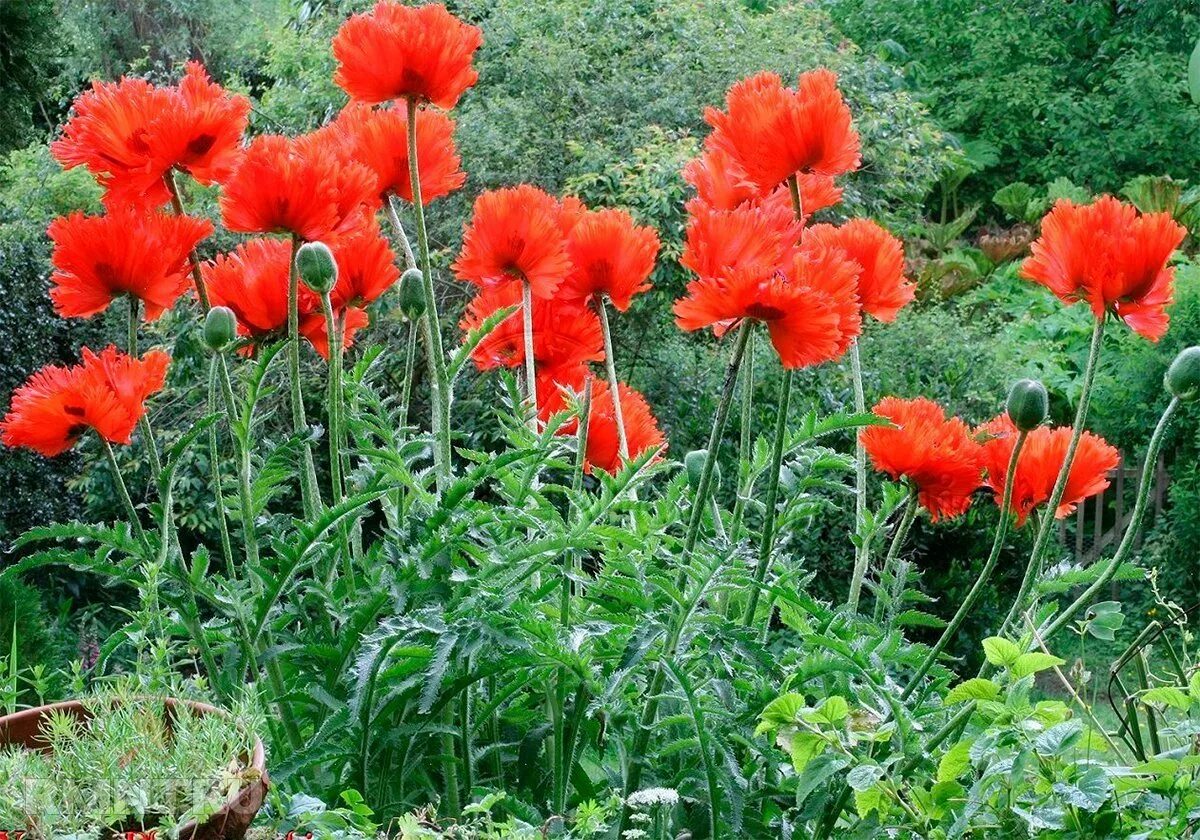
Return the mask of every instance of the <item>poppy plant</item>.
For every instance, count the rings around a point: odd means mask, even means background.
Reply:
[[[414,7],[389,0],[380,0],[369,12],[353,15],[341,26],[333,39],[333,53],[338,66],[333,80],[355,100],[371,104],[400,99],[431,103],[445,109],[452,108],[479,76],[472,66],[474,53],[482,43],[482,33],[478,28],[460,21],[438,3]]]
[[[157,87],[142,80],[125,78],[116,83],[97,82],[74,101],[74,117],[65,125],[62,137],[50,145],[52,153],[65,167],[85,166],[106,189],[106,203],[115,206],[132,203],[159,207],[171,198],[166,180],[172,169],[183,170],[205,185],[220,181],[230,173],[238,157],[250,107],[246,97],[231,94],[210,80],[202,64],[189,62],[179,86]]]
[[[714,129],[706,143],[707,147],[727,151],[746,174],[748,180],[761,190],[772,190],[800,172],[834,177],[856,169],[860,163],[860,139],[851,124],[851,114],[837,86],[837,75],[821,68],[800,75],[796,89],[787,88],[778,75],[766,71],[736,82],[727,93],[725,111],[709,107],[703,118]]]
[[[903,246],[899,239],[872,220],[864,219],[853,219],[840,226],[819,224],[805,230],[804,242],[819,243],[842,250],[848,258],[859,265],[861,269],[858,280],[858,295],[864,312],[883,322],[893,321],[901,309],[915,298],[915,286],[904,276],[904,257]]]
[[[352,159],[367,166],[375,174],[380,201],[393,194],[410,203],[413,199],[408,148],[408,117],[405,109],[395,106],[379,109],[352,102],[324,129],[345,145]],[[427,204],[460,188],[466,179],[453,139],[455,124],[451,118],[438,111],[420,110],[416,117],[421,203]]]
[[[1016,516],[1018,527],[1023,525],[1031,511],[1046,504],[1050,500],[1055,482],[1064,464],[1072,433],[1071,427],[1054,428],[1040,426],[1030,431],[1019,456],[1013,481],[1010,509]],[[1054,513],[1055,518],[1062,519],[1074,511],[1078,503],[1105,490],[1109,485],[1108,473],[1120,464],[1119,452],[1100,437],[1086,431],[1081,434],[1068,474],[1064,492]],[[987,486],[992,490],[998,505],[1004,495],[1006,471],[1018,433],[1013,421],[1005,414],[980,426]]]
[[[1170,318],[1165,309],[1173,300],[1174,269],[1166,264],[1171,254],[1181,243],[1187,231],[1165,212],[1141,214],[1133,207],[1107,195],[1082,206],[1061,198],[1042,221],[1040,237],[1031,245],[1032,254],[1021,266],[1021,275],[1046,287],[1066,303],[1086,301],[1099,321],[1110,311],[1139,334],[1155,342],[1166,332]]]
[[[602,382],[594,382],[592,388],[584,470],[590,474],[596,467],[615,475],[622,465],[621,438],[618,424],[623,422],[624,434],[630,457],[635,458],[648,451],[656,450],[663,446],[665,439],[647,402],[642,394],[622,383],[618,386],[620,406],[619,413],[615,408],[611,390]]]
[[[560,370],[604,359],[602,333],[597,316],[581,304],[554,300],[535,300],[532,314],[534,355],[537,369]],[[521,366],[525,361],[521,312],[513,312],[483,339],[471,354],[479,370]],[[521,302],[520,284],[512,282],[481,291],[469,304],[460,326],[465,333],[482,327],[485,320],[506,308],[519,306]]]
[[[684,167],[682,176],[696,191],[696,196],[685,205],[690,213],[697,214],[704,208],[719,210],[732,210],[745,205],[766,204],[792,211],[788,188],[782,185],[765,192],[749,180],[745,172],[730,153],[720,148],[708,148]],[[797,177],[800,202],[805,222],[816,211],[836,205],[842,200],[843,190],[835,185],[834,177],[812,173],[799,173]]]
[[[300,334],[310,343],[315,351],[326,361],[330,361],[330,350],[329,333],[324,315],[319,312],[313,312],[302,317],[299,327]],[[342,322],[341,326],[342,344],[343,348],[349,348],[353,345],[357,332],[369,325],[369,317],[366,311],[358,307],[352,306],[341,310],[340,315]]]
[[[659,239],[653,228],[636,225],[632,217],[623,210],[608,208],[585,212],[570,228],[566,245],[571,268],[559,291],[559,297],[590,303],[599,296],[606,296],[619,311],[628,311],[633,296],[652,288],[649,279],[659,247]]]
[[[231,231],[247,233],[286,233],[302,240],[331,242],[361,225],[366,214],[378,204],[375,174],[367,167],[341,157],[335,143],[319,138],[289,138],[277,135],[265,135],[252,140],[239,164],[225,184],[219,202],[224,223]]]
[[[396,263],[396,257],[389,243],[382,235],[377,222],[373,217],[368,217],[363,226],[338,241],[333,249],[337,267],[337,281],[330,294],[334,308],[361,307],[374,302],[399,280],[400,273]]]
[[[197,243],[213,232],[213,227],[207,220],[124,207],[99,216],[87,216],[79,212],[55,219],[49,226],[48,235],[54,244],[50,296],[58,313],[65,317],[90,317],[105,310],[115,298],[127,295],[141,302],[148,320],[155,320],[189,288],[188,267],[189,255]]]
[[[688,223],[683,252],[680,263],[703,279],[713,280],[733,271],[765,274],[775,271],[782,266],[800,238],[801,228],[790,209],[781,205],[761,206],[743,205],[728,211],[697,208]]]
[[[452,267],[459,278],[482,288],[504,284],[514,279],[527,282],[534,298],[548,299],[553,296],[572,269],[560,220],[561,206],[555,198],[532,185],[486,191],[476,199],[471,219],[464,232],[462,251]]]
[[[256,340],[280,333],[286,328],[288,320],[288,280],[291,246],[286,240],[258,238],[241,243],[232,253],[218,255],[213,261],[203,265],[203,276],[214,306],[225,306],[232,310],[237,318],[239,335]],[[319,308],[317,296],[302,285],[299,290],[298,308],[302,316]]]
[[[129,444],[133,431],[145,412],[145,400],[163,387],[170,357],[154,349],[139,359],[131,357],[110,346],[98,354],[85,347],[82,351],[82,363],[71,367],[45,366],[14,392],[9,412],[0,426],[0,438],[6,446],[30,448],[49,458],[71,449],[87,429],[93,430],[107,443]]]
[[[982,483],[983,449],[960,418],[947,418],[941,406],[927,398],[905,399],[887,396],[872,408],[873,414],[891,421],[892,427],[875,426],[862,430],[860,436],[868,456],[876,469],[887,474],[892,480],[907,479],[916,488],[919,502],[929,513],[933,521],[963,514],[970,505],[973,493]]]

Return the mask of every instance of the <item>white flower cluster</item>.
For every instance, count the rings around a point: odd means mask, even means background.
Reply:
[[[626,803],[630,808],[649,807],[660,805],[671,807],[677,804],[680,796],[676,790],[668,788],[649,788],[634,792],[627,798]]]

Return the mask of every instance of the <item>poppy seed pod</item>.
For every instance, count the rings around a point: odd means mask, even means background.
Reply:
[[[204,343],[212,351],[219,352],[233,342],[236,336],[237,323],[235,314],[230,308],[223,306],[214,306],[208,312],[205,318],[203,333]]]
[[[1023,379],[1014,383],[1007,397],[1006,410],[1017,429],[1026,432],[1032,431],[1044,422],[1048,414],[1048,396],[1046,388],[1039,380]]]
[[[414,267],[406,270],[402,275],[399,282],[399,302],[401,310],[409,320],[415,320],[424,314],[426,306],[423,285],[423,277],[421,271]]]
[[[1181,351],[1169,367],[1164,378],[1164,384],[1169,393],[1185,403],[1200,399],[1200,346],[1191,346]]]
[[[303,283],[314,292],[320,295],[328,294],[334,287],[337,281],[337,266],[332,251],[323,242],[306,242],[296,252],[296,268]]]
[[[704,463],[709,451],[705,449],[697,449],[687,453],[684,458],[684,463],[689,484],[693,491],[698,491],[703,471]],[[721,479],[721,473],[719,464],[715,464],[712,479],[714,487],[720,485]]]

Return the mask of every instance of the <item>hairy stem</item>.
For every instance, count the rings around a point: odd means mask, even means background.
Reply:
[[[148,412],[144,412],[137,423],[139,433],[143,441],[153,474],[151,485],[156,487],[158,478],[162,471],[162,465],[159,453],[149,420]],[[138,335],[139,313],[139,299],[131,294],[129,298],[128,343],[128,353],[135,360],[140,358]]]
[[[225,508],[217,426],[213,423],[208,430],[210,470],[223,559],[227,567],[232,570],[235,564]],[[217,361],[215,355],[210,362],[209,377],[209,385],[206,412],[211,415],[216,411],[218,386]]]
[[[880,573],[880,585],[890,575],[896,575],[899,554],[907,538],[909,532],[919,510],[919,503],[918,492],[915,486],[910,486],[902,515],[894,533]],[[877,623],[882,620],[883,599],[877,596],[874,613],[874,618]]]
[[[618,451],[621,462],[625,463],[629,458],[629,447],[620,398],[617,375],[606,302],[601,296],[597,295],[594,301],[594,308],[599,318],[602,330],[606,370],[610,393],[613,404],[614,417],[618,434]]]
[[[793,374],[793,369],[785,368],[781,384],[771,461],[769,467],[764,519],[757,561],[747,607],[742,617],[742,624],[748,627],[753,623],[762,587],[765,583],[773,551],[777,515],[776,511],[780,474],[787,433],[787,418]]]
[[[752,488],[753,433],[751,428],[753,419],[754,340],[753,333],[747,341],[746,360],[743,364],[741,391],[741,410],[738,466],[739,470],[739,480],[730,529],[730,538],[733,543],[737,542],[740,536],[745,506]]]
[[[189,253],[189,259],[194,288],[203,313],[207,313],[211,306],[201,269],[201,262],[197,252],[194,247]],[[185,212],[175,178],[175,169],[170,169],[163,176],[165,184],[170,194],[172,208],[176,215],[183,216]]]
[[[146,552],[149,553],[149,543],[145,532],[139,519],[111,445],[107,439],[100,437],[108,461],[113,474],[118,495],[121,500],[131,524],[132,530]]]
[[[288,314],[288,352],[290,397],[293,431],[301,439],[302,451],[302,463],[300,467],[300,482],[303,508],[307,517],[315,516],[319,502],[314,461],[308,436],[308,429],[303,402],[300,372],[300,345],[298,300],[299,296],[299,276],[295,258],[300,242],[298,237],[292,236],[289,263]]]
[[[870,546],[866,534],[865,523],[867,504],[867,480],[865,448],[860,435],[855,434],[855,483],[856,491],[855,514],[856,532],[858,539],[855,554],[855,562],[846,606],[851,613],[856,612],[858,608],[864,576],[870,560]],[[866,408],[861,359],[858,341],[856,339],[850,346],[850,355],[854,394],[855,411],[859,414],[866,413]]]
[[[536,387],[536,367],[533,332],[533,299],[531,285],[528,281],[522,279],[522,310],[524,370],[524,386],[526,403],[527,421],[531,430],[536,434],[537,428],[538,411]]]
[[[245,553],[247,568],[257,568],[259,554],[253,509],[251,475],[251,458],[249,442],[250,428],[245,429],[246,438],[240,438],[235,431],[236,419],[234,413],[235,401],[227,361],[223,355],[217,355],[219,381],[223,389],[227,413],[226,422],[237,446],[239,462],[238,476],[239,512],[243,535],[243,548]]]
[[[989,556],[973,586],[934,646],[928,653],[902,693],[900,698],[904,700],[912,695],[924,677],[953,638],[971,611],[996,567],[1010,523],[1014,479],[1019,457],[1029,433],[1023,430],[1018,435],[1006,469],[999,520]]]

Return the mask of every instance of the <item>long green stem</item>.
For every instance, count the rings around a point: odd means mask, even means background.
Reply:
[[[531,429],[536,433],[538,416],[536,384],[535,355],[533,329],[533,299],[531,285],[527,280],[522,280],[522,308],[524,372],[524,386],[526,403],[527,421]]]
[[[1020,454],[1028,435],[1027,431],[1020,431],[1016,440],[1007,466],[998,525],[989,556],[973,586],[934,646],[928,653],[901,694],[901,700],[909,698],[919,685],[920,681],[933,665],[955,635],[976,603],[997,564],[1010,523],[1014,478]]]
[[[443,733],[441,738],[444,766],[444,783],[446,798],[447,816],[457,817],[461,811],[459,787],[458,766],[455,741],[455,715],[453,705],[447,702],[442,714]]]
[[[149,553],[149,544],[146,534],[140,521],[124,480],[111,445],[104,437],[100,438],[113,474],[116,489],[128,516],[134,533],[144,549]]]
[[[618,451],[621,462],[626,462],[629,458],[629,447],[620,398],[617,373],[615,365],[615,359],[606,302],[599,294],[594,301],[594,308],[600,320],[603,337],[606,371],[618,435]]]
[[[223,559],[227,567],[232,569],[235,564],[225,508],[218,437],[216,424],[210,424],[208,432],[210,472]],[[216,411],[218,383],[217,362],[215,356],[210,362],[208,394],[206,412],[211,415]]]
[[[735,544],[740,537],[745,507],[752,488],[753,479],[752,464],[753,456],[752,452],[753,440],[752,424],[753,418],[754,348],[753,333],[748,340],[745,363],[743,365],[741,391],[741,409],[738,464],[739,470],[738,484],[730,531],[730,539]]]
[[[302,463],[300,469],[300,479],[302,502],[306,516],[311,517],[315,515],[319,503],[314,462],[308,436],[308,429],[303,402],[300,368],[299,299],[299,276],[295,261],[296,253],[300,243],[298,237],[292,236],[289,263],[288,316],[288,352],[290,396],[293,432],[301,438],[302,452]]]
[[[867,504],[867,481],[865,448],[860,435],[855,435],[855,482],[856,492],[855,515],[855,525],[858,542],[855,553],[855,561],[846,608],[852,613],[857,611],[865,572],[869,565],[870,547],[866,532],[865,523]],[[854,394],[855,412],[862,415],[866,410],[862,365],[858,341],[854,340],[850,349],[850,355]]]
[[[1085,424],[1102,344],[1105,318],[1097,318],[1094,325],[1088,357],[1084,371],[1079,401],[1068,447],[1049,500],[1044,508],[1045,514],[1042,518],[1033,549],[1029,558],[1018,593],[1001,627],[1000,636],[1012,628],[1041,570],[1042,560],[1056,521],[1055,514],[1063,496],[1075,455]]]
[[[880,573],[880,585],[890,575],[895,576],[900,552],[907,539],[908,534],[919,510],[919,501],[918,492],[915,486],[910,486],[905,504],[904,511],[894,533]],[[881,621],[883,616],[883,597],[877,597],[874,612],[874,618],[877,623]]]
[[[417,135],[417,118],[418,102],[414,97],[407,100],[408,134],[408,152],[411,186],[426,307],[423,321],[429,369],[435,445],[434,462],[438,488],[443,491],[451,478],[451,400],[450,385],[442,342],[422,198],[419,171]]]
[[[149,420],[148,413],[143,413],[138,422],[138,431],[143,441],[153,474],[151,485],[155,487],[162,470],[162,464]],[[139,311],[139,299],[131,294],[129,298],[128,343],[128,354],[135,360],[140,358],[138,335]]]
[[[203,278],[199,256],[194,247],[189,253],[189,260],[194,287],[203,313],[207,313],[211,306],[210,301]],[[172,208],[176,215],[183,216],[185,213],[175,177],[174,169],[170,169],[163,176],[164,182],[170,194]]]
[[[251,478],[251,458],[249,441],[250,429],[245,429],[245,438],[239,437],[235,430],[236,419],[233,412],[236,405],[226,358],[222,355],[217,355],[218,373],[224,394],[227,415],[226,422],[237,447],[239,460],[238,481],[240,514],[243,536],[243,548],[245,553],[247,568],[252,569],[257,568],[259,554],[253,508]]]
[[[1117,550],[1096,580],[1074,601],[1055,618],[1039,635],[1044,642],[1068,624],[1114,576],[1122,563],[1126,560],[1134,545],[1146,511],[1160,450],[1169,424],[1180,403],[1179,398],[1173,398],[1161,416],[1149,442],[1134,506],[1129,523]]]
[[[344,499],[344,491],[340,445],[340,420],[342,396],[340,379],[341,335],[338,326],[338,319],[335,315],[330,295],[327,293],[322,296],[322,306],[327,333],[329,353],[327,399],[328,435],[332,504],[336,505]]]
[[[782,459],[787,435],[787,419],[793,375],[793,369],[785,368],[781,384],[774,441],[769,469],[763,528],[761,536],[757,563],[746,610],[742,617],[742,625],[749,627],[754,620],[762,587],[765,583],[774,547],[774,539],[777,517],[776,508]]]
[[[416,322],[410,322],[407,336],[404,375],[401,397],[401,402],[399,415],[401,428],[407,427],[413,380],[414,376],[418,326]]]

